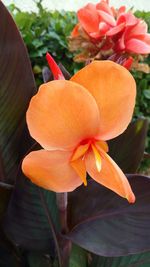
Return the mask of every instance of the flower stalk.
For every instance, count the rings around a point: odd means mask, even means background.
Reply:
[[[68,229],[67,220],[67,211],[68,197],[68,193],[66,192],[64,193],[57,193],[56,196],[57,200],[57,204],[59,212],[60,217],[61,231],[63,234],[67,233]]]
[[[64,267],[68,267],[69,265],[69,261],[71,249],[72,243],[71,245],[71,241],[64,238],[63,239],[63,234],[66,234],[68,232],[67,215],[67,211],[68,197],[68,193],[66,192],[64,193],[58,193],[56,194],[57,204],[59,212],[60,217],[61,231],[62,236],[61,236],[60,240],[60,244],[62,260],[62,266]]]

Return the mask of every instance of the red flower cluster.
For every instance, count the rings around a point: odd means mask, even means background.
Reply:
[[[146,54],[150,53],[150,34],[147,33],[147,25],[144,21],[140,19],[135,17],[131,11],[126,12],[126,8],[122,5],[118,10],[113,7],[110,7],[108,0],[103,0],[96,5],[91,3],[78,10],[77,15],[79,23],[75,27],[72,32],[70,39],[70,48],[73,52],[74,48],[82,50],[83,54],[82,52],[78,57],[78,61],[84,61],[84,57],[88,58],[95,57],[102,58],[107,55],[110,56],[115,53],[120,54],[125,54],[129,55],[134,54]]]

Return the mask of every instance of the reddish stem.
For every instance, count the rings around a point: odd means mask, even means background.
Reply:
[[[62,234],[60,239],[60,243],[62,258],[62,266],[64,267],[68,267],[69,265],[69,260],[71,251],[71,247],[72,245],[71,241],[64,238],[63,239],[63,235],[67,234],[68,230],[67,219],[67,206],[68,198],[67,193],[58,193],[56,194],[57,200],[57,204],[59,212],[60,218],[61,228],[61,232]]]
[[[125,61],[123,64],[123,65],[126,69],[130,70],[131,67],[133,62],[133,59],[134,58],[130,57],[126,60]]]

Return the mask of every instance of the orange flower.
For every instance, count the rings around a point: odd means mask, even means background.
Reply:
[[[22,165],[23,172],[34,183],[44,188],[57,192],[65,192],[72,191],[83,183],[87,186],[86,173],[88,173],[94,180],[112,190],[132,203],[135,201],[135,197],[131,189],[127,179],[121,170],[108,154],[108,146],[106,141],[120,135],[127,127],[132,117],[135,102],[136,88],[135,81],[129,72],[123,67],[111,61],[95,61],[82,69],[73,76],[70,81],[64,80],[55,80],[47,83],[40,86],[38,93],[32,98],[27,113],[27,122],[30,134],[44,149],[37,151],[33,151],[24,158]]]

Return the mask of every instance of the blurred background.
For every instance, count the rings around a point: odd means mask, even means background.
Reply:
[[[63,1],[57,0],[44,0],[43,2],[43,6],[51,10],[63,10],[61,9],[68,10],[73,10],[75,11],[90,1],[88,0],[67,0]],[[110,4],[115,6],[118,7],[122,5],[126,5],[129,8],[134,7],[135,10],[142,10],[149,11],[150,9],[150,1],[148,0],[111,0],[110,3]],[[36,6],[35,1],[31,0],[22,1],[18,0],[3,0],[4,4],[8,5],[12,3],[16,4],[17,6],[23,10],[31,11],[35,11],[37,10]],[[96,0],[91,0],[90,2],[94,3],[99,2]]]

